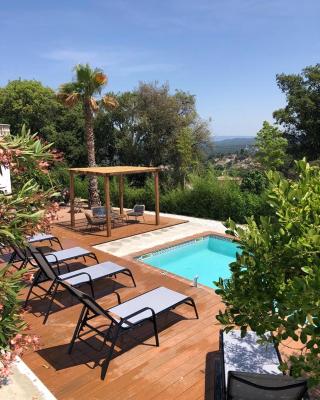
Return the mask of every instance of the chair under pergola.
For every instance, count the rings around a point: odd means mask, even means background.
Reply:
[[[160,226],[160,212],[159,189],[159,176],[160,168],[154,167],[128,166],[116,166],[112,167],[95,167],[73,168],[69,168],[70,178],[70,204],[71,226],[75,228],[75,200],[74,181],[74,177],[76,174],[97,176],[104,176],[104,182],[105,203],[106,211],[106,234],[109,238],[111,235],[111,218],[110,195],[110,176],[118,176],[119,180],[119,210],[120,214],[123,214],[124,202],[123,203],[124,187],[124,181],[123,177],[126,175],[149,173],[154,175],[155,195],[155,224]]]

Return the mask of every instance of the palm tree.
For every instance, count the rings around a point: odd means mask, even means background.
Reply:
[[[96,166],[94,132],[93,128],[94,114],[98,109],[100,104],[104,105],[107,108],[112,108],[117,106],[118,104],[116,99],[110,96],[103,96],[100,102],[98,101],[95,96],[100,95],[103,87],[107,84],[107,76],[102,70],[97,68],[93,69],[87,64],[79,64],[74,67],[75,77],[73,81],[61,85],[57,95],[60,100],[68,107],[72,107],[81,102],[84,114],[86,138],[88,158],[88,166],[92,167]],[[95,176],[91,176],[89,182],[89,200],[90,206],[100,205],[100,201],[97,178]]]

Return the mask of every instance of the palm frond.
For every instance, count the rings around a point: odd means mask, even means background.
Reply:
[[[66,83],[61,85],[58,92],[56,96],[60,102],[69,107],[73,106],[77,103],[80,98],[79,88],[76,82],[69,82],[71,83]]]
[[[93,111],[96,112],[99,108],[97,101],[92,97],[90,99],[90,104]]]
[[[103,103],[106,108],[115,108],[119,106],[119,104],[117,100],[113,97],[111,96],[107,96],[107,95],[102,98]]]
[[[80,99],[80,94],[76,92],[73,92],[66,97],[64,101],[65,105],[69,107],[72,107],[76,105]]]
[[[102,88],[107,82],[107,77],[101,69],[98,68],[92,69],[89,64],[77,64],[74,69],[76,74],[74,83],[78,85],[79,90],[83,95],[88,96],[92,96],[95,94],[100,94]]]

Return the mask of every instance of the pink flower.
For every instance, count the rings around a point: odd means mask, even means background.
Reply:
[[[40,339],[39,338],[38,336],[34,335],[33,335],[32,339],[34,344],[39,344]]]
[[[23,275],[23,276],[26,281],[31,282],[33,281],[34,275],[32,272],[28,272]]]
[[[10,371],[9,367],[3,367],[0,371],[2,377],[5,378],[9,376],[10,375]]]

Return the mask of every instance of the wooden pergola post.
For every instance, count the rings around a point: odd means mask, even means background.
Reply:
[[[71,170],[70,172],[70,208],[71,222],[71,226],[74,227],[75,227],[75,218],[74,201],[74,174]]]
[[[110,237],[111,235],[111,221],[110,202],[110,190],[109,175],[105,175],[104,178],[104,184],[105,198],[106,216],[106,220],[107,236]]]
[[[119,210],[120,214],[123,214],[123,209],[124,201],[123,203],[124,186],[123,175],[119,175]]]
[[[156,225],[160,225],[160,208],[159,189],[159,173],[157,172],[156,171],[154,175],[155,193],[155,219]]]

